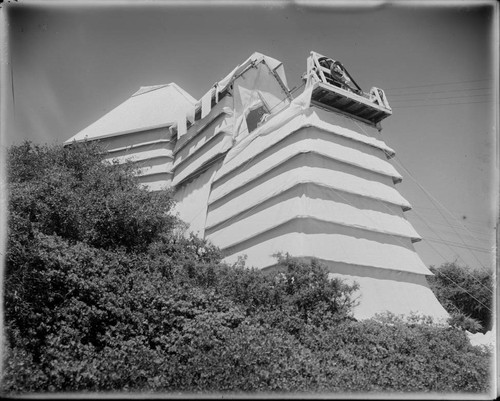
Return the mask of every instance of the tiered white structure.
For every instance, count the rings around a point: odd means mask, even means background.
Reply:
[[[373,87],[368,95],[361,91],[341,64],[312,51],[308,60],[303,92],[294,98],[288,88],[282,62],[256,52],[215,85],[198,101],[174,84],[142,88],[124,103],[67,141],[98,140],[107,148],[109,159],[132,160],[140,166],[140,181],[152,190],[174,185],[179,216],[190,225],[190,230],[210,240],[224,251],[229,263],[245,256],[247,265],[272,270],[276,265],[275,253],[287,252],[294,256],[318,258],[328,266],[331,276],[356,281],[360,284],[359,303],[354,317],[367,318],[386,310],[400,315],[416,312],[442,319],[448,316],[429,288],[425,276],[432,274],[417,255],[411,243],[421,239],[402,213],[412,207],[394,187],[402,178],[388,160],[395,152],[380,139],[380,121],[392,113],[383,90]]]

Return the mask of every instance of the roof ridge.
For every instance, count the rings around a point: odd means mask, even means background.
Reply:
[[[137,96],[142,94],[146,93],[171,85],[170,83],[168,84],[163,84],[148,86],[141,86],[131,97]]]

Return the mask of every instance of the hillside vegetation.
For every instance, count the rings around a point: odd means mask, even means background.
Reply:
[[[487,349],[471,346],[461,328],[393,319],[389,324],[374,319],[357,322],[351,316],[356,287],[328,278],[327,270],[318,262],[279,257],[280,271],[268,275],[240,264],[232,266],[222,263],[220,250],[205,241],[183,235],[183,224],[171,214],[173,203],[170,192],[151,193],[140,188],[133,174],[133,165],[101,163],[100,149],[94,144],[74,144],[69,147],[24,144],[10,148],[8,156],[9,204],[8,239],[4,278],[4,319],[5,337],[2,394],[45,392],[147,391],[162,392],[364,392],[369,391],[488,392],[491,354]]]
[[[492,312],[493,308],[494,290],[494,280],[492,271],[470,269],[466,266],[459,265],[456,261],[452,263],[445,263],[438,267],[431,267],[430,270],[435,274],[427,279],[437,298],[452,317],[452,321],[462,326],[471,332],[486,332],[492,330],[494,321]]]

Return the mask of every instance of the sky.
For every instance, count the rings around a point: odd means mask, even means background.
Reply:
[[[456,2],[350,2],[348,7],[337,1],[223,3],[140,1],[133,2],[102,1],[93,3],[20,1],[14,4],[3,4],[2,14],[5,37],[2,67],[1,151],[26,139],[37,143],[60,144],[130,97],[139,87],[174,82],[198,99],[214,84],[256,50],[283,62],[290,89],[300,86],[309,53],[314,50],[341,62],[365,92],[375,85],[385,91],[394,114],[382,122],[382,139],[397,152],[391,162],[403,176],[403,182],[396,187],[413,206],[406,216],[424,239],[414,246],[427,266],[456,261],[474,268],[491,270],[494,266],[496,226],[498,219],[498,51],[498,8],[494,1]]]

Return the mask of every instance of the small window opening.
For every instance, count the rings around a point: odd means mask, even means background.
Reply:
[[[195,118],[194,116],[195,121],[197,121],[201,119],[201,106],[195,110]]]
[[[268,110],[264,105],[260,105],[260,106],[254,109],[249,112],[246,118],[247,127],[249,133],[256,129],[260,124],[262,122],[265,115],[269,114]]]

